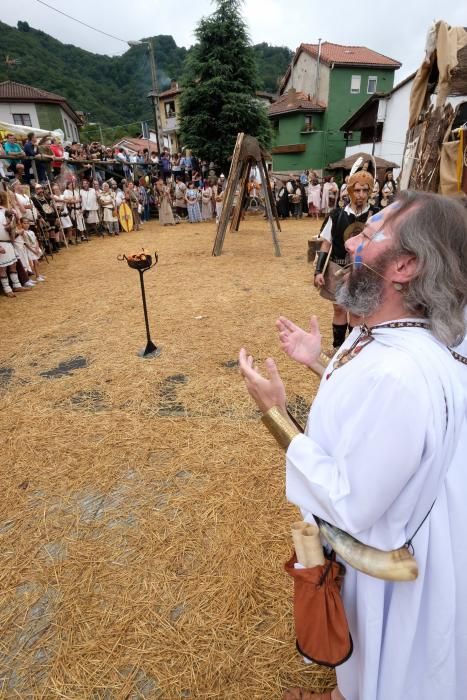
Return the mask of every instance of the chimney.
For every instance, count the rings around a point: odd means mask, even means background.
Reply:
[[[174,79],[171,80],[170,89],[178,89],[178,82]]]

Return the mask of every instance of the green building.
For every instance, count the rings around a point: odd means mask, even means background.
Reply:
[[[267,110],[272,123],[274,136],[271,151],[273,158],[273,171],[278,172],[299,171],[310,169],[322,172],[328,164],[344,157],[346,146],[360,144],[360,132],[340,132],[341,125],[374,93],[391,91],[394,83],[394,73],[402,64],[365,47],[344,46],[327,42],[319,44],[301,44],[281,82],[279,99]]]

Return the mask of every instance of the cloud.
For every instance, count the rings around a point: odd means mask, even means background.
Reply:
[[[439,0],[426,0],[422,3],[399,0],[383,5],[372,0],[362,0],[353,5],[349,1],[295,0],[288,2],[281,0],[245,0],[242,10],[253,43],[266,42],[273,45],[285,45],[294,50],[302,43],[316,43],[319,37],[326,41],[350,45],[363,45],[403,62],[403,68],[396,73],[397,81],[417,69],[423,57],[426,32],[434,19],[439,19]],[[159,0],[132,0],[130,4],[125,0],[82,0],[78,3],[71,0],[47,0],[51,5],[96,27],[125,40],[160,34],[171,34],[179,46],[191,46],[195,40],[194,31],[200,19],[212,13],[215,8],[213,0],[182,1],[177,4]],[[95,53],[122,54],[127,48],[126,44],[101,35],[74,22],[33,0],[20,0],[2,5],[2,21],[15,26],[18,20],[28,21],[31,26],[44,31],[65,43],[71,43]],[[453,25],[462,26],[466,23],[463,3],[453,3],[443,8],[443,19]]]

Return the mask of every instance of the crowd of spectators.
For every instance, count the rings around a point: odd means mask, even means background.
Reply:
[[[38,266],[63,250],[89,241],[93,236],[118,235],[127,228],[138,230],[149,218],[157,217],[162,225],[175,224],[184,219],[193,223],[210,220],[219,216],[224,194],[225,175],[217,176],[214,164],[201,161],[188,151],[183,154],[172,154],[165,150],[159,159],[156,152],[145,149],[138,153],[129,153],[121,147],[114,149],[95,142],[89,145],[75,144],[64,147],[50,136],[38,140],[32,131],[23,142],[13,134],[8,134],[0,147],[0,278],[2,291],[9,297],[14,297],[17,292],[30,290],[45,279]]]
[[[10,297],[22,289],[31,289],[45,278],[39,269],[41,261],[70,247],[90,240],[92,236],[118,235],[131,225],[122,225],[122,204],[126,204],[125,222],[132,221],[136,231],[152,218],[157,218],[161,225],[174,225],[183,220],[195,223],[219,219],[223,206],[226,178],[217,171],[215,164],[199,159],[190,152],[171,154],[165,149],[160,157],[148,148],[131,154],[122,147],[111,148],[95,142],[88,145],[75,143],[64,147],[53,137],[48,136],[38,140],[32,131],[22,142],[13,134],[8,134],[0,147],[0,189],[4,189],[0,211],[0,274],[3,291]],[[336,206],[345,206],[349,203],[346,181],[339,187],[332,176],[321,178],[313,171],[304,171],[300,175],[274,176],[271,172],[269,178],[279,217],[283,219],[326,216]],[[248,185],[244,209],[264,209],[265,193],[253,169]],[[376,179],[372,198],[375,203],[383,206],[391,202],[397,190],[391,172],[387,171],[381,187]]]
[[[275,196],[279,218],[286,219],[290,217],[299,218],[306,216],[313,218],[326,217],[335,206],[344,207],[349,206],[350,200],[347,190],[348,175],[340,187],[333,176],[320,177],[315,171],[304,170],[299,176],[292,174],[285,177],[277,177],[270,180]],[[373,191],[370,198],[370,204],[379,207],[385,207],[393,201],[396,193],[396,185],[393,178],[392,169],[387,169],[381,184],[376,177]]]

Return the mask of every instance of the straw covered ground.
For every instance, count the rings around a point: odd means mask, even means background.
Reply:
[[[294,647],[290,582],[282,568],[291,551],[290,528],[298,513],[284,498],[284,456],[260,423],[235,367],[238,350],[243,343],[260,362],[272,353],[288,386],[288,403],[302,421],[318,387],[315,378],[279,352],[273,323],[280,313],[306,325],[310,313],[318,313],[329,346],[330,305],[320,300],[310,283],[312,271],[306,260],[307,239],[318,227],[308,219],[286,222],[280,235],[283,257],[275,259],[268,226],[253,216],[242,223],[239,233],[227,234],[222,257],[211,258],[214,223],[163,228],[151,221],[142,231],[91,242],[59,254],[45,270],[47,282],[15,299],[0,298],[0,412],[2,497],[0,503],[0,697],[93,700],[203,698],[276,700],[290,684],[320,691],[333,686],[333,672],[323,668],[305,666]],[[138,274],[116,259],[118,254],[144,247],[159,251],[159,264],[145,276],[152,337],[163,349],[158,359],[143,360],[135,353],[146,344]]]

